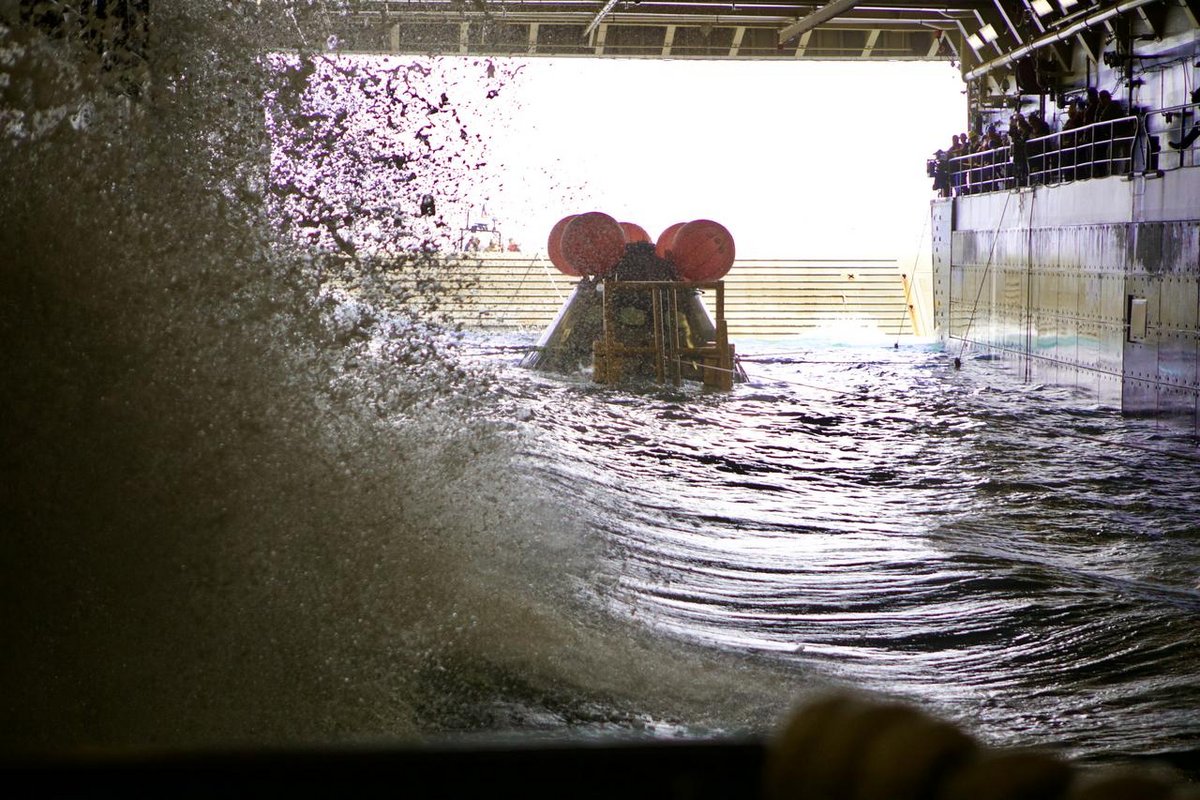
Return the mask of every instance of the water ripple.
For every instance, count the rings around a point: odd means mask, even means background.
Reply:
[[[616,583],[604,596],[608,609],[661,633],[725,650],[753,653],[863,686],[916,699],[964,722],[995,743],[1050,746],[1078,758],[1099,760],[1157,754],[1185,760],[1200,740],[1200,694],[1200,524],[1200,471],[1187,459],[1198,452],[1188,434],[1102,409],[1082,410],[1070,389],[1023,385],[998,362],[970,362],[960,373],[936,347],[877,348],[833,345],[803,351],[777,343],[739,342],[751,380],[727,395],[675,389],[634,392],[508,371],[505,379],[527,390],[539,427],[527,456],[531,467],[565,490],[605,538]]]

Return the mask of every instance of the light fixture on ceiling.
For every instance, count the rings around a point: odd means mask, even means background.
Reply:
[[[1064,13],[1067,13],[1070,9],[1078,4],[1080,0],[1057,0]]]
[[[984,48],[985,44],[977,33],[971,33],[967,38],[968,43],[977,54],[979,52]]]
[[[1034,11],[1040,16],[1046,16],[1053,13],[1054,9],[1049,0],[1032,0],[1031,5]]]
[[[992,24],[988,23],[983,26],[979,31],[979,34],[985,42],[992,43],[998,38],[998,34]]]

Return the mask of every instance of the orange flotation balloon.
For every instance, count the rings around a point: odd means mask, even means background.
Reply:
[[[625,235],[627,244],[643,242],[650,242],[651,240],[647,232],[640,226],[634,223],[628,222],[620,222],[619,224]]]
[[[675,234],[687,223],[681,222],[677,222],[665,229],[660,235],[656,243],[656,254],[659,258],[670,260]]]
[[[695,220],[684,225],[675,233],[671,246],[672,259],[682,279],[693,281],[715,281],[726,275],[734,263],[735,249],[733,237],[724,226],[711,220]]]
[[[619,223],[612,217],[601,212],[588,212],[576,216],[568,222],[563,231],[561,239],[562,256],[567,265],[582,275],[602,276],[612,270],[624,255],[625,235]]]
[[[554,266],[566,275],[577,277],[582,275],[568,264],[563,255],[561,243],[563,233],[567,225],[577,215],[569,215],[559,220],[553,227],[549,235],[547,246],[547,253]]]

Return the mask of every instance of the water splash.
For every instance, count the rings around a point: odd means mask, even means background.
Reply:
[[[446,231],[412,199],[441,190],[452,208],[455,184],[472,160],[472,134],[439,87],[412,65],[362,66],[308,46],[328,37],[298,26],[292,5],[213,2],[153,5],[148,44],[128,46],[132,65],[111,61],[87,34],[98,21],[6,19],[0,33],[2,105],[0,344],[6,355],[0,402],[5,533],[0,571],[4,749],[255,743],[375,737],[407,739],[445,731],[585,723],[631,730],[692,708],[697,726],[764,720],[781,708],[775,682],[733,689],[705,655],[606,618],[585,601],[598,546],[582,520],[534,475],[511,468],[518,437],[494,408],[506,401],[485,372],[463,366],[436,315],[443,286],[437,253]],[[409,149],[358,122],[337,110],[375,92],[378,103],[404,100],[424,137]],[[386,182],[368,172],[380,159],[399,167]],[[450,120],[450,135],[435,147],[435,120]],[[703,712],[718,694],[731,714]],[[340,95],[320,108],[321,92]]]

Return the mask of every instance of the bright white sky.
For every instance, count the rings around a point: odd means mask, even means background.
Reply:
[[[564,215],[596,210],[642,225],[653,239],[671,223],[707,217],[722,223],[733,233],[739,257],[786,258],[899,258],[911,253],[926,230],[931,192],[924,161],[965,125],[965,99],[958,71],[945,62],[728,62],[542,58],[500,63],[524,65],[488,107],[502,111],[503,120],[490,124],[490,167],[501,168],[500,184],[480,196],[471,222],[495,219],[505,238],[514,237],[527,253],[543,252],[551,226]]]

